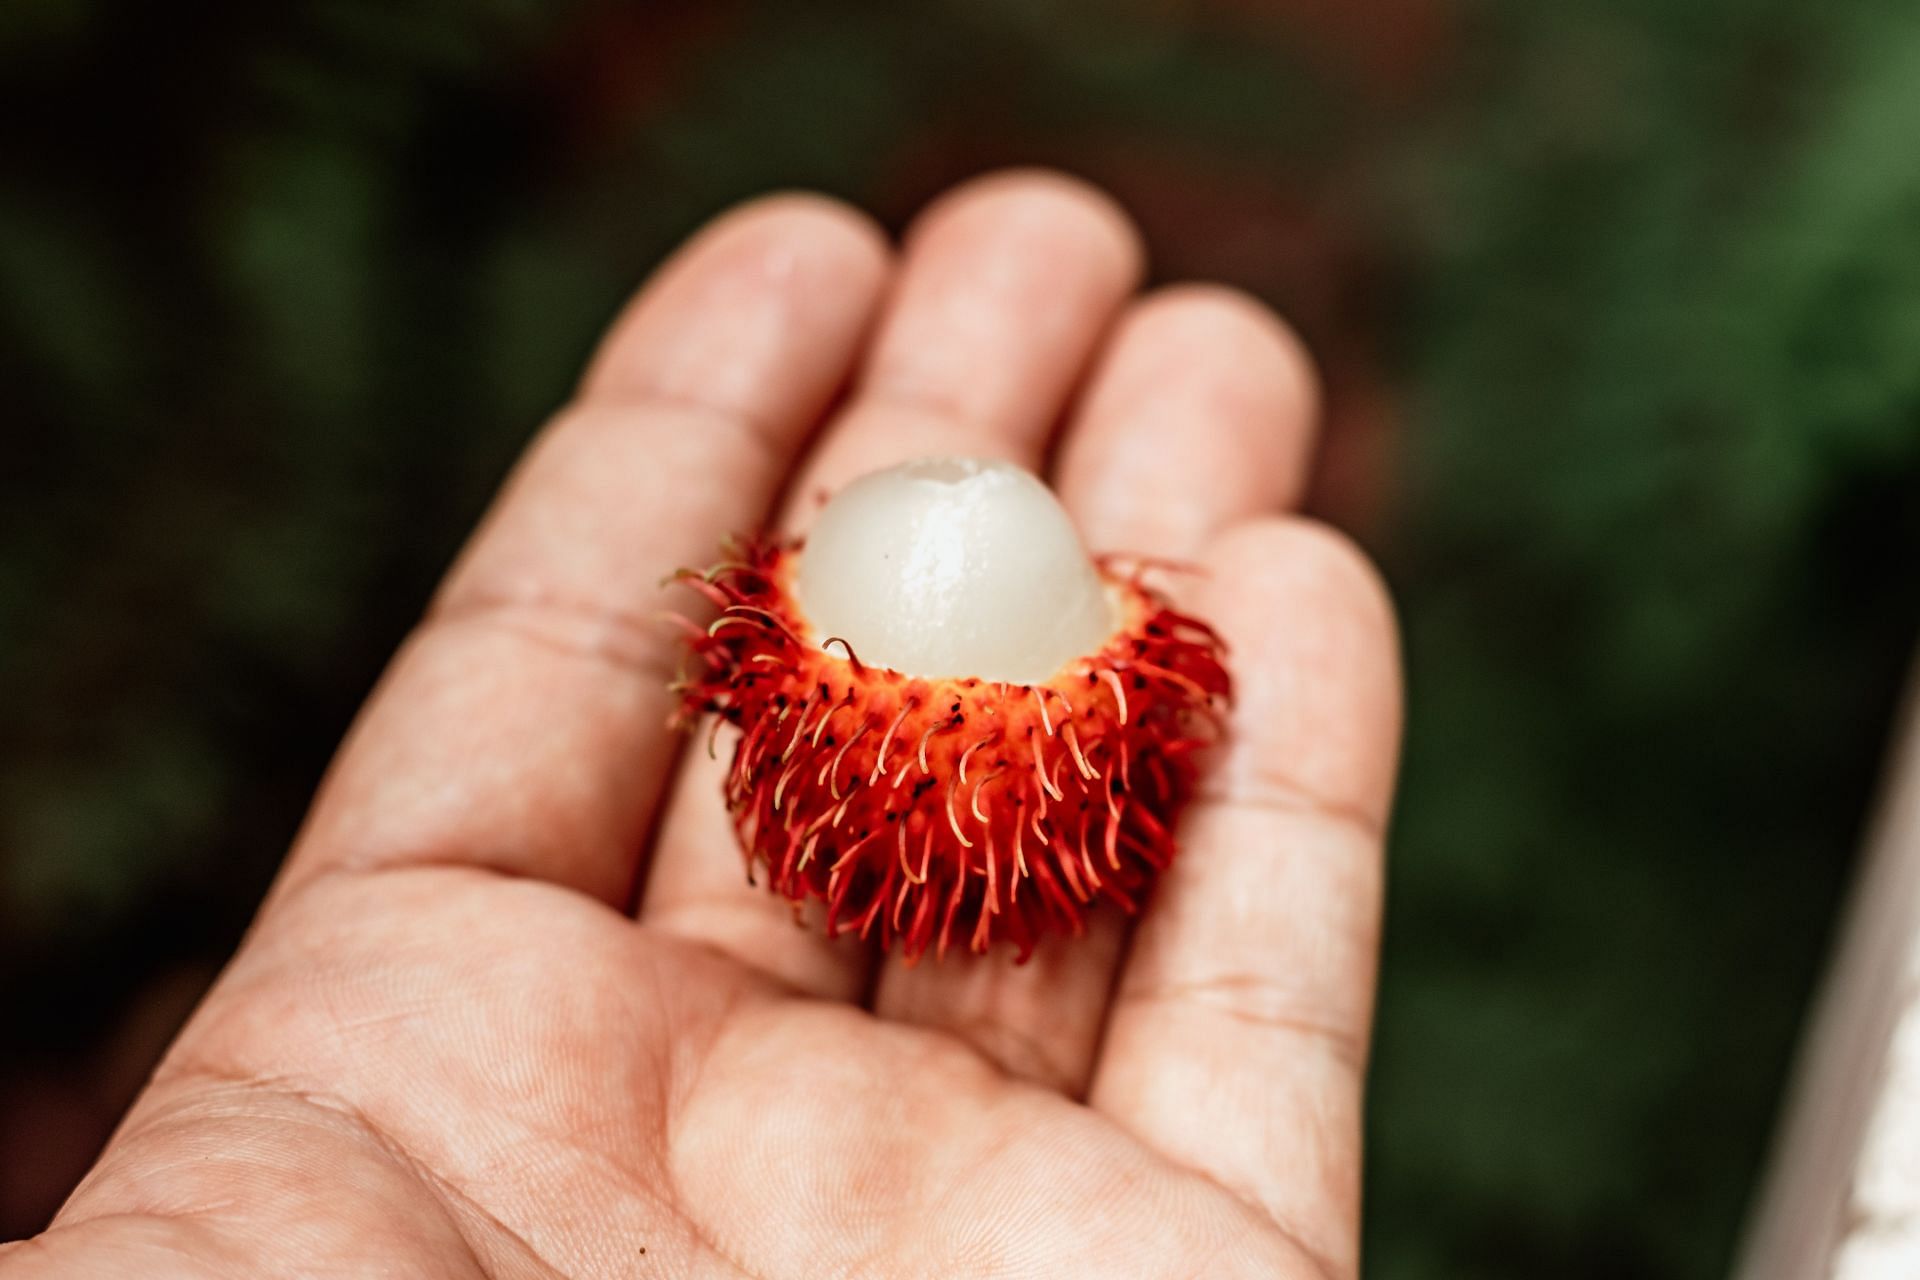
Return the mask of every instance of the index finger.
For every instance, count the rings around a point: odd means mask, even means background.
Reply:
[[[578,396],[536,439],[449,576],[424,623],[400,650],[336,760],[282,880],[287,883],[330,869],[452,862],[553,881],[622,905],[627,900],[660,788],[678,744],[667,725],[679,640],[657,621],[661,579],[679,566],[706,562],[723,536],[762,524],[799,448],[852,367],[884,287],[891,257],[883,238],[860,214],[822,198],[787,196],[757,202],[716,221],[669,262],[616,325]]]

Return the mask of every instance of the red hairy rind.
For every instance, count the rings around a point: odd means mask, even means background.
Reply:
[[[790,591],[797,545],[756,541],[705,574],[684,571],[676,577],[709,599],[720,613],[705,629],[689,624],[691,663],[679,686],[682,724],[708,712],[741,730],[724,788],[752,878],[764,867],[773,891],[798,905],[811,898],[825,903],[827,933],[856,932],[913,959],[957,945],[982,953],[997,939],[1011,942],[1024,962],[1044,934],[1081,934],[1087,912],[1103,898],[1134,912],[1153,877],[1175,856],[1172,822],[1192,786],[1195,751],[1215,740],[1231,690],[1218,637],[1205,624],[1174,611],[1138,577],[1101,568],[1119,606],[1120,626],[1103,650],[1069,664],[1043,684],[1017,685],[974,679],[922,679],[863,664],[844,642],[815,636]]]

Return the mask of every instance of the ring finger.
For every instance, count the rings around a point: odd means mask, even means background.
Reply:
[[[1212,534],[1250,514],[1276,510],[1295,501],[1304,485],[1317,411],[1314,375],[1299,342],[1263,304],[1213,285],[1169,288],[1136,303],[1119,324],[1064,442],[1056,479],[1060,494],[1093,549],[1194,558]],[[894,960],[882,967],[875,1009],[884,1016],[942,1029],[962,1038],[1012,1073],[1078,1095],[1087,1086],[1127,920],[1109,907],[1092,915],[1086,937],[1042,945],[1027,965],[1016,967],[996,953],[910,968]]]

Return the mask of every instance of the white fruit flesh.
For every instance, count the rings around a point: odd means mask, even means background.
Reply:
[[[1068,662],[1100,650],[1116,629],[1112,602],[1069,517],[1049,489],[1025,470],[1004,462],[929,457],[869,475],[846,486],[824,508],[805,539],[796,586],[799,602],[819,641],[844,639],[862,662],[925,678],[972,677],[1015,684],[1046,680]]]

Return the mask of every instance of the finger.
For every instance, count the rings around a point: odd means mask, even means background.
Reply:
[[[803,530],[823,497],[860,475],[919,456],[954,455],[1003,458],[1037,469],[1063,408],[1143,269],[1143,250],[1132,222],[1106,195],[1074,179],[1046,172],[1013,171],[964,184],[928,208],[909,232],[899,289],[849,409],[808,459],[787,509],[789,526]]]
[[[1239,293],[1208,285],[1166,289],[1135,304],[1116,328],[1063,443],[1057,479],[1060,495],[1094,548],[1193,558],[1216,529],[1295,500],[1305,482],[1317,409],[1316,381],[1304,349],[1267,308]],[[1092,915],[1086,937],[1043,945],[1025,966],[1011,966],[1002,954],[910,968],[894,960],[882,967],[875,1008],[884,1016],[949,1030],[1012,1073],[1079,1096],[1087,1085],[1127,924],[1123,914],[1105,909]]]
[[[1057,486],[1091,546],[1184,559],[1197,556],[1214,534],[1248,516],[1291,508],[1306,488],[1319,414],[1319,380],[1311,358],[1292,330],[1263,304],[1247,295],[1221,286],[1189,285],[1169,288],[1140,303],[1115,341],[1061,455]]]
[[[775,197],[723,217],[671,260],[616,325],[576,400],[539,435],[453,569],[421,627],[401,648],[334,765],[289,868],[288,883],[326,869],[453,861],[554,881],[617,903],[627,900],[639,851],[677,740],[666,728],[677,640],[655,621],[661,577],[680,565],[705,560],[723,533],[763,521],[804,438],[848,375],[884,289],[890,256],[878,232],[856,213],[816,197]]]
[[[1162,1151],[1262,1205],[1335,1275],[1353,1274],[1357,1244],[1362,1087],[1374,988],[1382,880],[1382,833],[1392,789],[1400,718],[1398,663],[1390,605],[1374,570],[1352,544],[1321,526],[1301,520],[1264,520],[1240,526],[1212,544],[1201,605],[1231,644],[1238,695],[1225,748],[1180,829],[1182,852],[1163,877],[1117,983],[1090,1101]]]
[[[802,529],[822,494],[861,474],[927,453],[990,456],[1038,466],[1057,416],[1115,311],[1137,282],[1141,255],[1134,231],[1110,200],[1077,182],[1045,173],[998,174],[962,187],[930,207],[909,232],[897,290],[848,405],[804,465],[788,506],[787,526]],[[851,999],[866,989],[867,949],[851,940],[828,941],[817,928],[795,929],[789,907],[769,894],[744,891],[734,834],[719,799],[725,766],[696,753],[683,771],[642,902],[643,921],[714,945],[807,991]]]

